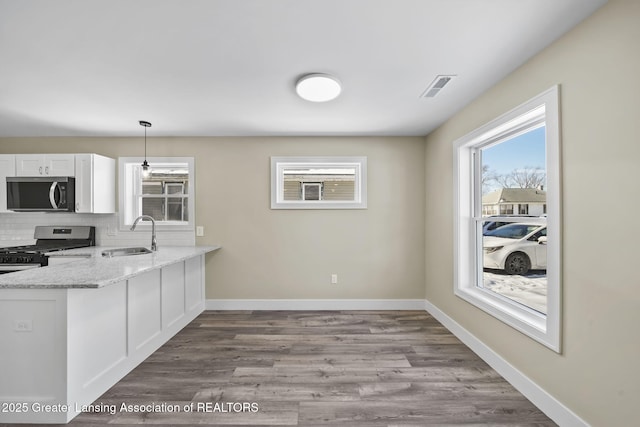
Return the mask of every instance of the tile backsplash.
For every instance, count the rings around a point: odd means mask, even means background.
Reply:
[[[0,213],[0,247],[30,244],[35,242],[34,235],[35,226],[40,225],[66,226],[73,225],[90,225],[96,227],[96,245],[103,246],[149,246],[151,239],[150,232],[146,230],[126,231],[119,230],[118,219],[118,214],[87,214],[65,213],[22,213]],[[193,231],[165,231],[157,230],[157,236],[158,246],[184,246],[195,245],[195,235]]]

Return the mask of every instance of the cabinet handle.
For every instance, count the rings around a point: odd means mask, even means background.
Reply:
[[[80,205],[78,201],[76,204],[76,211],[77,213],[80,209]]]
[[[49,173],[49,168],[47,165],[45,168],[45,174],[48,175]]]
[[[43,172],[43,169],[41,165],[39,168],[39,172],[42,176]]]

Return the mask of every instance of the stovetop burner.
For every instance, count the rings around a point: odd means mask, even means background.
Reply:
[[[48,265],[47,257],[44,253],[84,247],[95,246],[95,227],[91,226],[37,226],[35,230],[34,236],[37,240],[35,244],[10,247],[0,248],[0,264],[40,264],[42,267]]]
[[[85,241],[65,241],[55,242],[46,242],[29,245],[0,248],[0,254],[15,253],[39,253],[48,252],[92,246]]]

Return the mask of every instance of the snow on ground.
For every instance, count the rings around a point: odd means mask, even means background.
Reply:
[[[499,270],[491,270],[485,269],[484,274],[484,288],[490,290],[542,313],[546,314],[547,310],[547,282],[546,271],[531,271],[526,276],[514,275],[509,275]]]

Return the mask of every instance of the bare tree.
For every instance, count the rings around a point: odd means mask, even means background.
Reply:
[[[492,190],[492,183],[497,181],[498,176],[495,172],[490,169],[489,165],[483,163],[482,168],[482,190],[483,194],[486,194]]]
[[[515,169],[510,173],[502,175],[497,175],[493,178],[502,188],[539,188],[545,184],[546,180],[546,173],[544,169],[540,167],[535,167],[527,166],[520,169]]]

